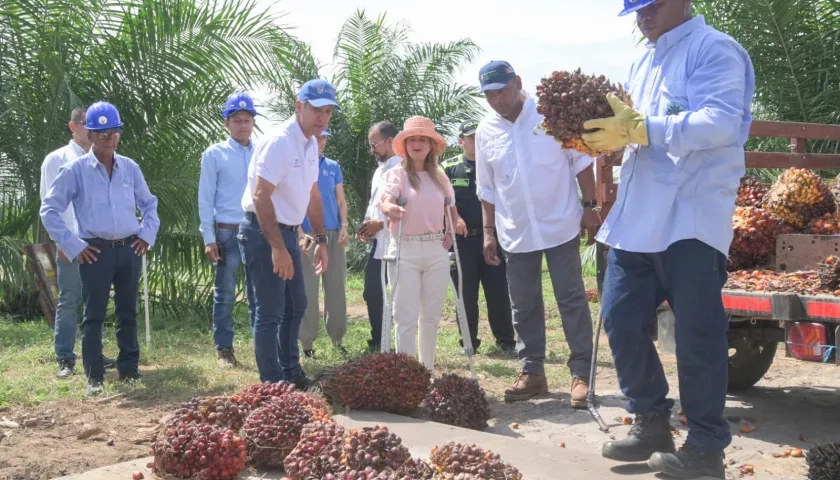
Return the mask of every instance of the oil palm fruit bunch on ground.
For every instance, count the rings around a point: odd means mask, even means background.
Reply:
[[[805,230],[808,233],[823,235],[836,235],[840,234],[840,213],[834,212],[836,213],[827,213],[810,221]]]
[[[330,400],[347,408],[382,411],[391,413],[404,414],[416,409],[425,398],[429,390],[431,374],[417,359],[406,354],[386,353],[376,353],[324,371],[316,379],[322,391]]]
[[[780,217],[784,223],[796,229],[803,229],[809,221],[826,213],[836,211],[836,204],[833,195],[828,187],[816,173],[811,170],[793,167],[784,171],[769,189],[762,203],[766,209]]]
[[[179,423],[205,423],[238,431],[243,425],[249,413],[249,406],[232,402],[229,397],[221,396],[213,397],[195,397],[189,401],[181,404],[172,417],[168,420],[168,424],[173,425]]]
[[[840,442],[836,441],[831,441],[818,444],[809,449],[805,457],[808,468],[808,473],[807,478],[810,480],[833,480],[840,479]]]
[[[232,402],[238,404],[245,405],[253,409],[260,406],[265,402],[277,397],[281,397],[287,393],[297,390],[292,383],[282,381],[274,383],[268,382],[250,385],[231,397]]]
[[[298,480],[321,479],[333,474],[339,470],[342,450],[344,443],[345,429],[339,424],[329,421],[316,421],[308,424],[302,429],[298,443],[284,460],[284,471],[291,480]]]
[[[629,96],[620,84],[613,84],[603,75],[598,76],[583,74],[579,68],[575,72],[565,71],[554,71],[537,86],[537,110],[544,118],[542,127],[547,133],[562,143],[564,147],[571,148],[591,156],[596,156],[604,152],[597,152],[590,150],[580,138],[584,132],[583,123],[592,119],[610,117],[614,115],[605,95],[611,92],[626,103],[631,104]]]
[[[783,226],[780,218],[766,210],[756,207],[736,207],[733,219],[734,238],[730,248],[730,270],[737,270],[762,266],[768,262],[771,255],[775,253],[776,245],[776,238],[781,231]]]
[[[469,429],[481,430],[487,427],[487,422],[490,417],[490,409],[485,393],[476,380],[453,374],[446,374],[433,380],[430,391],[424,403],[428,416],[432,421]]]
[[[821,288],[828,290],[837,290],[840,286],[840,259],[836,256],[830,256],[819,264],[818,272]]]
[[[766,194],[771,185],[759,183],[753,176],[746,176],[741,179],[740,185],[737,191],[736,206],[743,207],[759,207],[763,198]]]
[[[437,472],[436,479],[483,480],[522,480],[522,474],[514,467],[502,461],[499,455],[473,445],[467,445],[454,442],[450,442],[442,446],[433,447],[430,456],[430,461]]]
[[[273,468],[282,467],[286,456],[296,447],[304,426],[313,421],[312,412],[301,398],[307,395],[300,392],[293,392],[265,402],[251,413],[246,420],[243,431],[247,442],[249,460],[256,466]]]
[[[200,478],[204,480],[233,480],[246,467],[246,441],[235,434],[231,429],[223,428],[208,424],[190,423],[170,424],[157,431],[152,448],[154,460],[153,470],[160,478]]]

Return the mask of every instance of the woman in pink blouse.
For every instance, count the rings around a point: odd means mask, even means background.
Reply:
[[[384,179],[384,191],[379,200],[379,208],[389,217],[389,228],[392,238],[387,247],[387,256],[395,256],[399,223],[402,222],[402,239],[398,282],[394,294],[394,322],[396,326],[396,352],[416,356],[419,330],[419,361],[432,370],[434,366],[439,323],[448,288],[450,263],[448,251],[452,244],[452,237],[445,223],[445,199],[449,197],[454,223],[460,224],[454,204],[454,191],[446,174],[438,165],[438,158],[446,149],[445,139],[435,131],[434,124],[426,117],[416,116],[405,121],[403,129],[393,141],[394,152],[403,159],[401,164],[389,170]],[[394,263],[389,263],[389,278],[394,278]],[[396,204],[399,196],[407,200],[403,208]]]

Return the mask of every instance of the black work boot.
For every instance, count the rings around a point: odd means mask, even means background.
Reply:
[[[686,480],[695,479],[702,477],[709,477],[721,479],[725,479],[724,455],[722,451],[701,451],[694,446],[686,442],[677,453],[667,453],[657,452],[651,456],[647,463],[651,469],[674,478]]]
[[[59,370],[56,375],[59,378],[65,378],[74,375],[75,363],[70,360],[61,360],[57,363],[59,363]]]
[[[651,414],[637,414],[627,439],[606,442],[602,448],[602,456],[614,460],[624,462],[645,462],[656,452],[672,453],[676,450],[672,436],[669,421],[670,413],[653,413]]]

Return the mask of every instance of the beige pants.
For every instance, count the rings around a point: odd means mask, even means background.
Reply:
[[[417,357],[417,346],[419,342],[419,361],[429,369],[434,368],[438,329],[449,283],[449,274],[450,264],[448,252],[443,247],[441,238],[424,240],[417,240],[403,238],[399,263],[399,273],[397,278],[393,261],[388,263],[388,271],[389,279],[396,279],[396,289],[394,293],[394,318],[396,351]],[[396,254],[396,237],[388,245],[388,256]]]
[[[307,308],[301,323],[299,338],[302,350],[311,350],[320,330],[319,285],[323,283],[325,311],[326,315],[325,328],[332,341],[333,345],[340,345],[347,329],[346,280],[346,254],[345,247],[338,244],[339,236],[339,230],[326,230],[328,241],[328,270],[320,276],[316,275],[312,262],[312,249],[309,256],[301,256],[307,300]]]

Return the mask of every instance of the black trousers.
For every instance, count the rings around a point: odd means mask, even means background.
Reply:
[[[371,247],[366,264],[364,281],[363,298],[366,302],[371,330],[371,338],[368,342],[370,348],[376,351],[380,350],[382,330],[381,332],[384,303],[381,279],[381,270],[382,260],[373,257],[377,247],[377,239],[371,240]],[[386,283],[387,281],[387,270],[386,272]]]
[[[506,276],[506,264],[501,248],[498,253],[501,263],[497,267],[486,264],[483,253],[483,238],[480,234],[466,237],[457,236],[457,243],[463,277],[463,298],[473,349],[477,351],[481,342],[478,337],[479,303],[479,283],[483,288],[488,310],[488,317],[491,330],[499,347],[515,346],[516,342],[512,321],[512,312]],[[451,275],[457,289],[458,283],[458,275],[457,266],[452,262]]]

